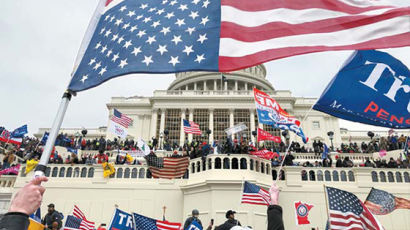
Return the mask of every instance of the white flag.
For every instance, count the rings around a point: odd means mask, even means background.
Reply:
[[[109,131],[116,135],[114,136],[118,136],[122,139],[125,139],[127,136],[128,132],[126,128],[111,120],[110,121],[110,126]]]

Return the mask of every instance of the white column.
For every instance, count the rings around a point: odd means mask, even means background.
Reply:
[[[245,85],[245,91],[249,90],[248,89],[248,83],[245,83],[244,87]]]
[[[229,109],[230,124],[230,127],[233,127],[234,125],[234,109]],[[232,140],[234,140],[234,135],[231,136]]]
[[[250,109],[250,124],[251,128],[250,126],[251,134],[251,140],[254,144],[256,143],[255,140],[256,142],[254,135],[253,137],[252,133],[255,129],[255,111],[254,109]]]
[[[211,130],[211,134],[209,136],[209,144],[212,144],[214,140],[214,130],[213,115],[214,109],[212,108],[210,109],[209,110],[209,129]]]
[[[192,109],[189,109],[189,121],[193,121],[193,115],[194,109],[190,108]],[[193,134],[188,134],[188,138],[189,142],[192,142],[193,136]]]
[[[215,91],[218,90],[217,85],[217,80],[214,80],[214,86],[213,90]]]
[[[206,91],[207,90],[207,86],[206,79],[203,83],[203,91]]]
[[[150,138],[156,136],[157,120],[158,113],[158,109],[154,108],[152,111],[151,122],[150,134]]]
[[[188,91],[189,88],[187,84],[185,87],[186,92],[187,91]]]
[[[181,110],[181,121],[180,136],[180,144],[178,145],[183,146],[184,144],[185,138],[185,134],[184,129],[183,120],[186,119],[186,109],[184,108],[182,109]]]
[[[238,82],[239,81],[235,80],[235,91],[238,91]]]
[[[163,133],[163,132],[165,128],[165,115],[166,109],[161,109],[161,113],[160,124],[160,131],[158,132],[162,133]]]
[[[224,90],[227,91],[228,89],[228,81],[225,81],[224,84]]]
[[[194,86],[194,91],[198,90],[197,89],[197,83],[195,81]]]

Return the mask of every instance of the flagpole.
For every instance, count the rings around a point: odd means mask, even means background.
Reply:
[[[287,154],[290,150],[291,145],[289,142],[289,145],[283,157],[280,167],[278,171],[278,175],[275,181],[275,185],[276,184],[280,177],[281,170],[282,170],[285,159],[285,158]]]
[[[329,222],[329,229],[331,229],[330,226],[330,217],[329,210],[328,197],[326,189],[326,185],[324,183],[323,185],[325,196],[326,208],[328,219],[327,221]]]
[[[241,203],[243,194],[244,186],[244,177],[242,177],[242,181],[241,190],[240,200],[239,205],[241,205],[242,201]]]
[[[71,92],[67,90],[63,95],[57,114],[55,118],[48,138],[42,154],[39,163],[36,168],[36,170],[34,174],[34,177],[44,176],[51,153],[53,147],[59,131],[62,123],[69,103],[72,97],[72,93]]]

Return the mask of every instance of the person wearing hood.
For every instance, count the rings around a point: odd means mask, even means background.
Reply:
[[[199,211],[197,209],[193,209],[195,210],[192,210],[192,216],[186,219],[185,223],[184,224],[184,228],[183,228],[184,230],[188,229],[188,228],[192,223],[192,222],[196,221],[201,227],[202,229],[203,227],[201,220],[197,217],[199,217]],[[207,230],[211,230],[212,226],[212,223],[210,223],[210,224],[207,229]]]

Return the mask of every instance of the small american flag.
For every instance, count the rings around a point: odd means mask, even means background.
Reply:
[[[130,124],[131,124],[133,120],[127,116],[119,112],[118,110],[114,109],[112,118],[111,119],[111,120],[120,125],[126,128],[128,128]]]
[[[160,158],[152,156],[151,157],[150,155],[146,157],[147,161],[147,163],[150,167],[149,168],[153,177],[156,178],[161,178],[170,179],[182,177],[185,173],[189,165],[189,157],[181,157],[177,158],[169,157]]]
[[[388,214],[392,212],[396,209],[409,209],[410,205],[410,200],[408,200],[404,198],[396,197],[392,194],[388,192],[381,190],[373,188],[372,188],[364,204],[373,214],[378,215],[384,215]]]
[[[328,195],[329,221],[329,229],[360,229],[383,230],[383,227],[363,203],[354,194],[338,189],[330,187],[326,187],[327,197]]]
[[[196,134],[201,135],[202,133],[199,127],[199,125],[192,121],[189,121],[185,119],[183,121],[184,128],[184,132],[190,134]]]
[[[94,222],[90,222],[86,220],[83,220],[77,217],[70,215],[68,215],[63,230],[93,230],[94,228]]]
[[[93,230],[95,225],[95,223],[87,220],[84,214],[79,208],[78,206],[74,205],[73,215],[77,218],[81,220],[81,221],[80,225],[78,229],[85,230]]]
[[[259,205],[270,205],[270,201],[271,201],[270,195],[268,191],[254,184],[253,184],[246,181],[244,183],[244,187],[242,196],[241,203],[245,203]]]
[[[178,230],[182,227],[180,223],[172,223],[172,222],[156,220],[151,218],[147,217],[134,213],[133,214],[133,218],[135,229],[136,230]]]

